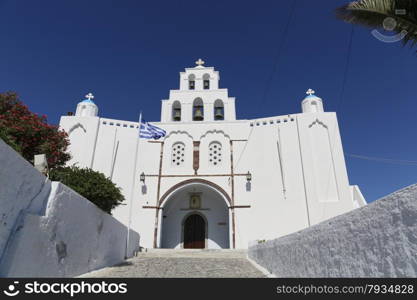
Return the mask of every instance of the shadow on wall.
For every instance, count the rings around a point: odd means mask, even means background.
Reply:
[[[61,183],[49,181],[30,164],[0,139],[0,215],[1,219],[0,232],[0,276],[7,277],[71,277],[83,274],[99,268],[113,265],[122,262],[126,256],[131,257],[139,248],[139,233],[130,230],[130,241],[127,251],[126,246],[127,228],[113,217],[101,210],[92,203]]]

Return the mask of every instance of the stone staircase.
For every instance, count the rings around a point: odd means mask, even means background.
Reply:
[[[266,273],[253,263],[247,259],[247,251],[226,249],[217,250],[183,249],[144,249],[144,251],[139,252],[137,256],[115,266],[98,270],[81,276],[85,278],[103,277],[124,278],[128,277],[147,278],[258,278],[267,277]]]

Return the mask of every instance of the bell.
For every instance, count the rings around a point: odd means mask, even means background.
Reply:
[[[189,88],[190,90],[194,90],[195,88],[195,82],[193,81],[189,81]]]
[[[194,120],[197,121],[201,121],[205,118],[203,118],[202,107],[199,106],[195,108],[194,116]]]
[[[210,84],[209,80],[204,80],[203,84],[204,88],[205,89],[209,89],[210,88]]]
[[[218,120],[224,120],[224,116],[223,109],[222,107],[216,107],[215,110],[215,119]]]
[[[174,108],[174,112],[173,119],[175,121],[181,121],[181,109],[177,108],[175,110]]]

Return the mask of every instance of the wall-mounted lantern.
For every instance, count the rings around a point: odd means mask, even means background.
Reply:
[[[246,183],[246,191],[249,192],[251,191],[251,186],[252,174],[248,171],[246,175],[247,182]]]
[[[145,181],[145,175],[143,171],[140,175],[140,183],[141,181],[144,185]]]
[[[246,175],[247,182],[251,182],[252,178],[252,174],[248,171]]]

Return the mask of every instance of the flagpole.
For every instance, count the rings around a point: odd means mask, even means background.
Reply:
[[[135,154],[133,172],[131,190],[129,201],[130,201],[129,206],[128,224],[127,229],[126,245],[125,258],[126,260],[128,257],[128,252],[130,235],[130,231],[132,214],[132,210],[134,194],[136,182],[136,171],[138,156],[138,152],[140,139],[141,127],[142,116],[142,112],[140,112],[139,121],[139,126],[138,133],[135,150]]]

